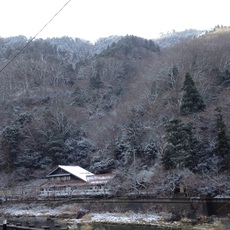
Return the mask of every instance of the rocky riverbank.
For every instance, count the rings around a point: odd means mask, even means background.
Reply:
[[[127,224],[144,225],[152,225],[166,227],[170,227],[174,229],[180,229],[187,225],[191,229],[209,229],[207,230],[215,229],[217,230],[226,229],[224,225],[221,220],[213,217],[209,218],[202,216],[197,219],[193,220],[185,218],[178,220],[170,213],[160,212],[162,213],[153,213],[149,212],[145,213],[136,213],[132,211],[127,212],[123,213],[113,212],[101,212],[99,213],[91,212],[88,210],[82,210],[78,204],[63,204],[58,206],[51,203],[47,204],[27,203],[8,204],[6,203],[1,205],[0,214],[3,219],[8,219],[12,217],[44,217],[48,219],[52,218],[63,223],[67,223],[70,229],[74,229],[77,224],[105,223]]]

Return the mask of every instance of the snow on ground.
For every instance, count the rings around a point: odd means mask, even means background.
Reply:
[[[51,217],[57,217],[64,214],[68,216],[68,215],[72,216],[70,215],[76,214],[77,210],[78,210],[77,207],[71,207],[68,205],[64,205],[57,207],[57,208],[44,205],[35,204],[37,205],[31,204],[15,204],[13,205],[6,205],[1,206],[0,214],[4,216],[4,215],[15,216],[27,216],[46,217],[44,216]]]
[[[145,214],[129,212],[123,213],[110,213],[106,212],[108,213],[93,213],[88,215],[91,217],[90,221],[93,222],[102,222],[121,223],[131,223],[142,224],[146,223],[150,224],[159,220],[160,218],[160,216],[156,214]],[[84,221],[84,217],[82,220]]]
[[[170,213],[135,213],[131,211],[123,213],[113,213],[109,212],[95,213],[89,213],[84,216],[80,219],[76,219],[76,215],[79,210],[79,206],[72,204],[70,205],[64,204],[57,206],[51,203],[48,205],[34,203],[36,204],[11,204],[1,205],[0,214],[0,218],[6,218],[10,216],[29,217],[51,217],[55,219],[69,224],[70,228],[75,229],[74,226],[78,223],[88,224],[89,223],[108,223],[131,224],[150,225],[170,227],[180,227],[181,222],[173,221],[166,221],[170,219],[171,215]],[[204,229],[208,230],[215,229],[225,229],[223,228],[219,228],[220,224],[218,222],[211,225],[197,225],[195,229]]]
[[[28,216],[39,217],[50,217],[68,219],[68,222],[73,223],[86,223],[93,222],[116,223],[122,223],[127,224],[131,223],[140,224],[154,224],[161,220],[166,218],[166,219],[170,217],[170,214],[163,213],[159,214],[151,213],[135,213],[131,211],[124,213],[112,213],[108,212],[100,213],[89,213],[84,216],[80,219],[74,218],[79,210],[78,206],[73,204],[71,205],[63,205],[53,208],[49,206],[38,204],[34,205],[30,204],[14,204],[1,207],[0,214],[2,216],[25,216],[30,217]]]
[[[69,224],[70,228],[70,230],[72,225],[74,230],[74,224],[80,223],[84,224],[91,223],[105,223],[120,224],[124,224],[145,225],[150,225],[166,227],[179,227],[181,223],[177,222],[168,222],[163,220],[168,219],[171,214],[165,213],[153,214],[155,213],[145,213],[147,214],[139,213],[134,213],[131,211],[124,213],[113,213],[109,212],[101,213],[90,213],[86,215],[81,219],[68,219],[67,222]]]

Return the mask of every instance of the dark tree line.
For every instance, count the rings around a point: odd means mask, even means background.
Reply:
[[[195,172],[199,172],[205,168],[199,167],[203,162],[211,159],[212,155],[205,149],[206,145],[197,139],[193,125],[190,123],[183,123],[181,119],[175,118],[168,122],[165,126],[166,135],[165,136],[166,145],[163,152],[162,161],[163,166],[166,170],[173,169],[183,169],[187,168]],[[186,116],[204,111],[206,107],[204,101],[196,88],[195,84],[190,74],[186,72],[183,88],[184,93],[182,99],[180,107],[180,113],[182,116]],[[221,109],[217,107],[216,112],[216,145],[213,151],[220,158],[219,171],[225,170],[229,170],[230,156],[230,150],[229,139],[226,132],[226,126],[223,120]],[[206,165],[206,170],[213,166]]]
[[[1,76],[0,93],[1,103],[0,163],[2,172],[15,173],[23,180],[28,176],[41,178],[41,174],[58,164],[79,165],[95,173],[108,173],[116,171],[118,174],[125,175],[122,186],[136,191],[142,188],[149,189],[155,183],[153,177],[170,190],[173,183],[182,175],[186,178],[199,175],[213,177],[217,182],[220,175],[227,175],[229,166],[229,149],[228,124],[229,103],[228,99],[229,81],[229,35],[220,39],[216,38],[187,40],[167,49],[161,49],[154,41],[132,36],[122,37],[113,42],[108,40],[103,47],[68,38],[45,40],[39,39],[30,45],[20,57],[7,68]],[[11,40],[0,39],[0,57],[2,66],[28,41],[23,37],[15,43]],[[217,109],[215,119],[213,113],[217,105],[225,110]]]
[[[204,110],[206,106],[201,96],[196,88],[195,84],[190,74],[188,73],[186,73],[184,84],[182,89],[184,93],[183,96],[180,108],[180,112],[182,116],[188,115],[194,113],[199,112]]]

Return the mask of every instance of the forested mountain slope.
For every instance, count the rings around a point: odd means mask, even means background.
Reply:
[[[163,34],[157,39],[156,40],[157,44],[159,44],[162,48],[169,47],[176,44],[176,43],[181,42],[185,40],[192,39],[196,37],[201,36],[206,33],[209,33],[206,31],[192,29],[188,29],[188,30],[178,32],[174,31],[166,33],[167,34]]]
[[[0,152],[1,162],[2,186],[13,180],[19,181],[43,177],[51,168],[59,164],[79,165],[95,173],[115,172],[122,175],[119,184],[116,188],[125,191],[149,189],[159,196],[169,193],[178,182],[183,182],[194,193],[205,194],[230,193],[230,186],[228,182],[230,156],[229,143],[229,128],[230,52],[229,47],[230,31],[226,28],[220,28],[202,36],[180,41],[174,45],[165,47],[158,46],[156,42],[134,36],[112,37],[108,41],[102,40],[95,44],[80,40],[66,37],[43,40],[39,39],[32,42],[8,66],[7,64],[23,47],[28,42],[25,37],[0,39],[0,67],[4,69],[0,72],[1,136],[1,147]]]

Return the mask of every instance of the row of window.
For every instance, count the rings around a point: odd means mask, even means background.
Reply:
[[[43,188],[42,187],[41,191],[60,191],[67,190],[65,191],[76,190],[95,190],[102,189],[105,187],[101,185],[99,185],[97,186],[90,187],[86,188],[88,187],[84,187],[70,186],[72,187],[68,186],[64,186],[54,187],[56,186]]]
[[[58,177],[60,176],[55,177],[51,177],[50,180],[53,181],[69,181],[71,178],[70,174],[69,176],[64,176]]]

